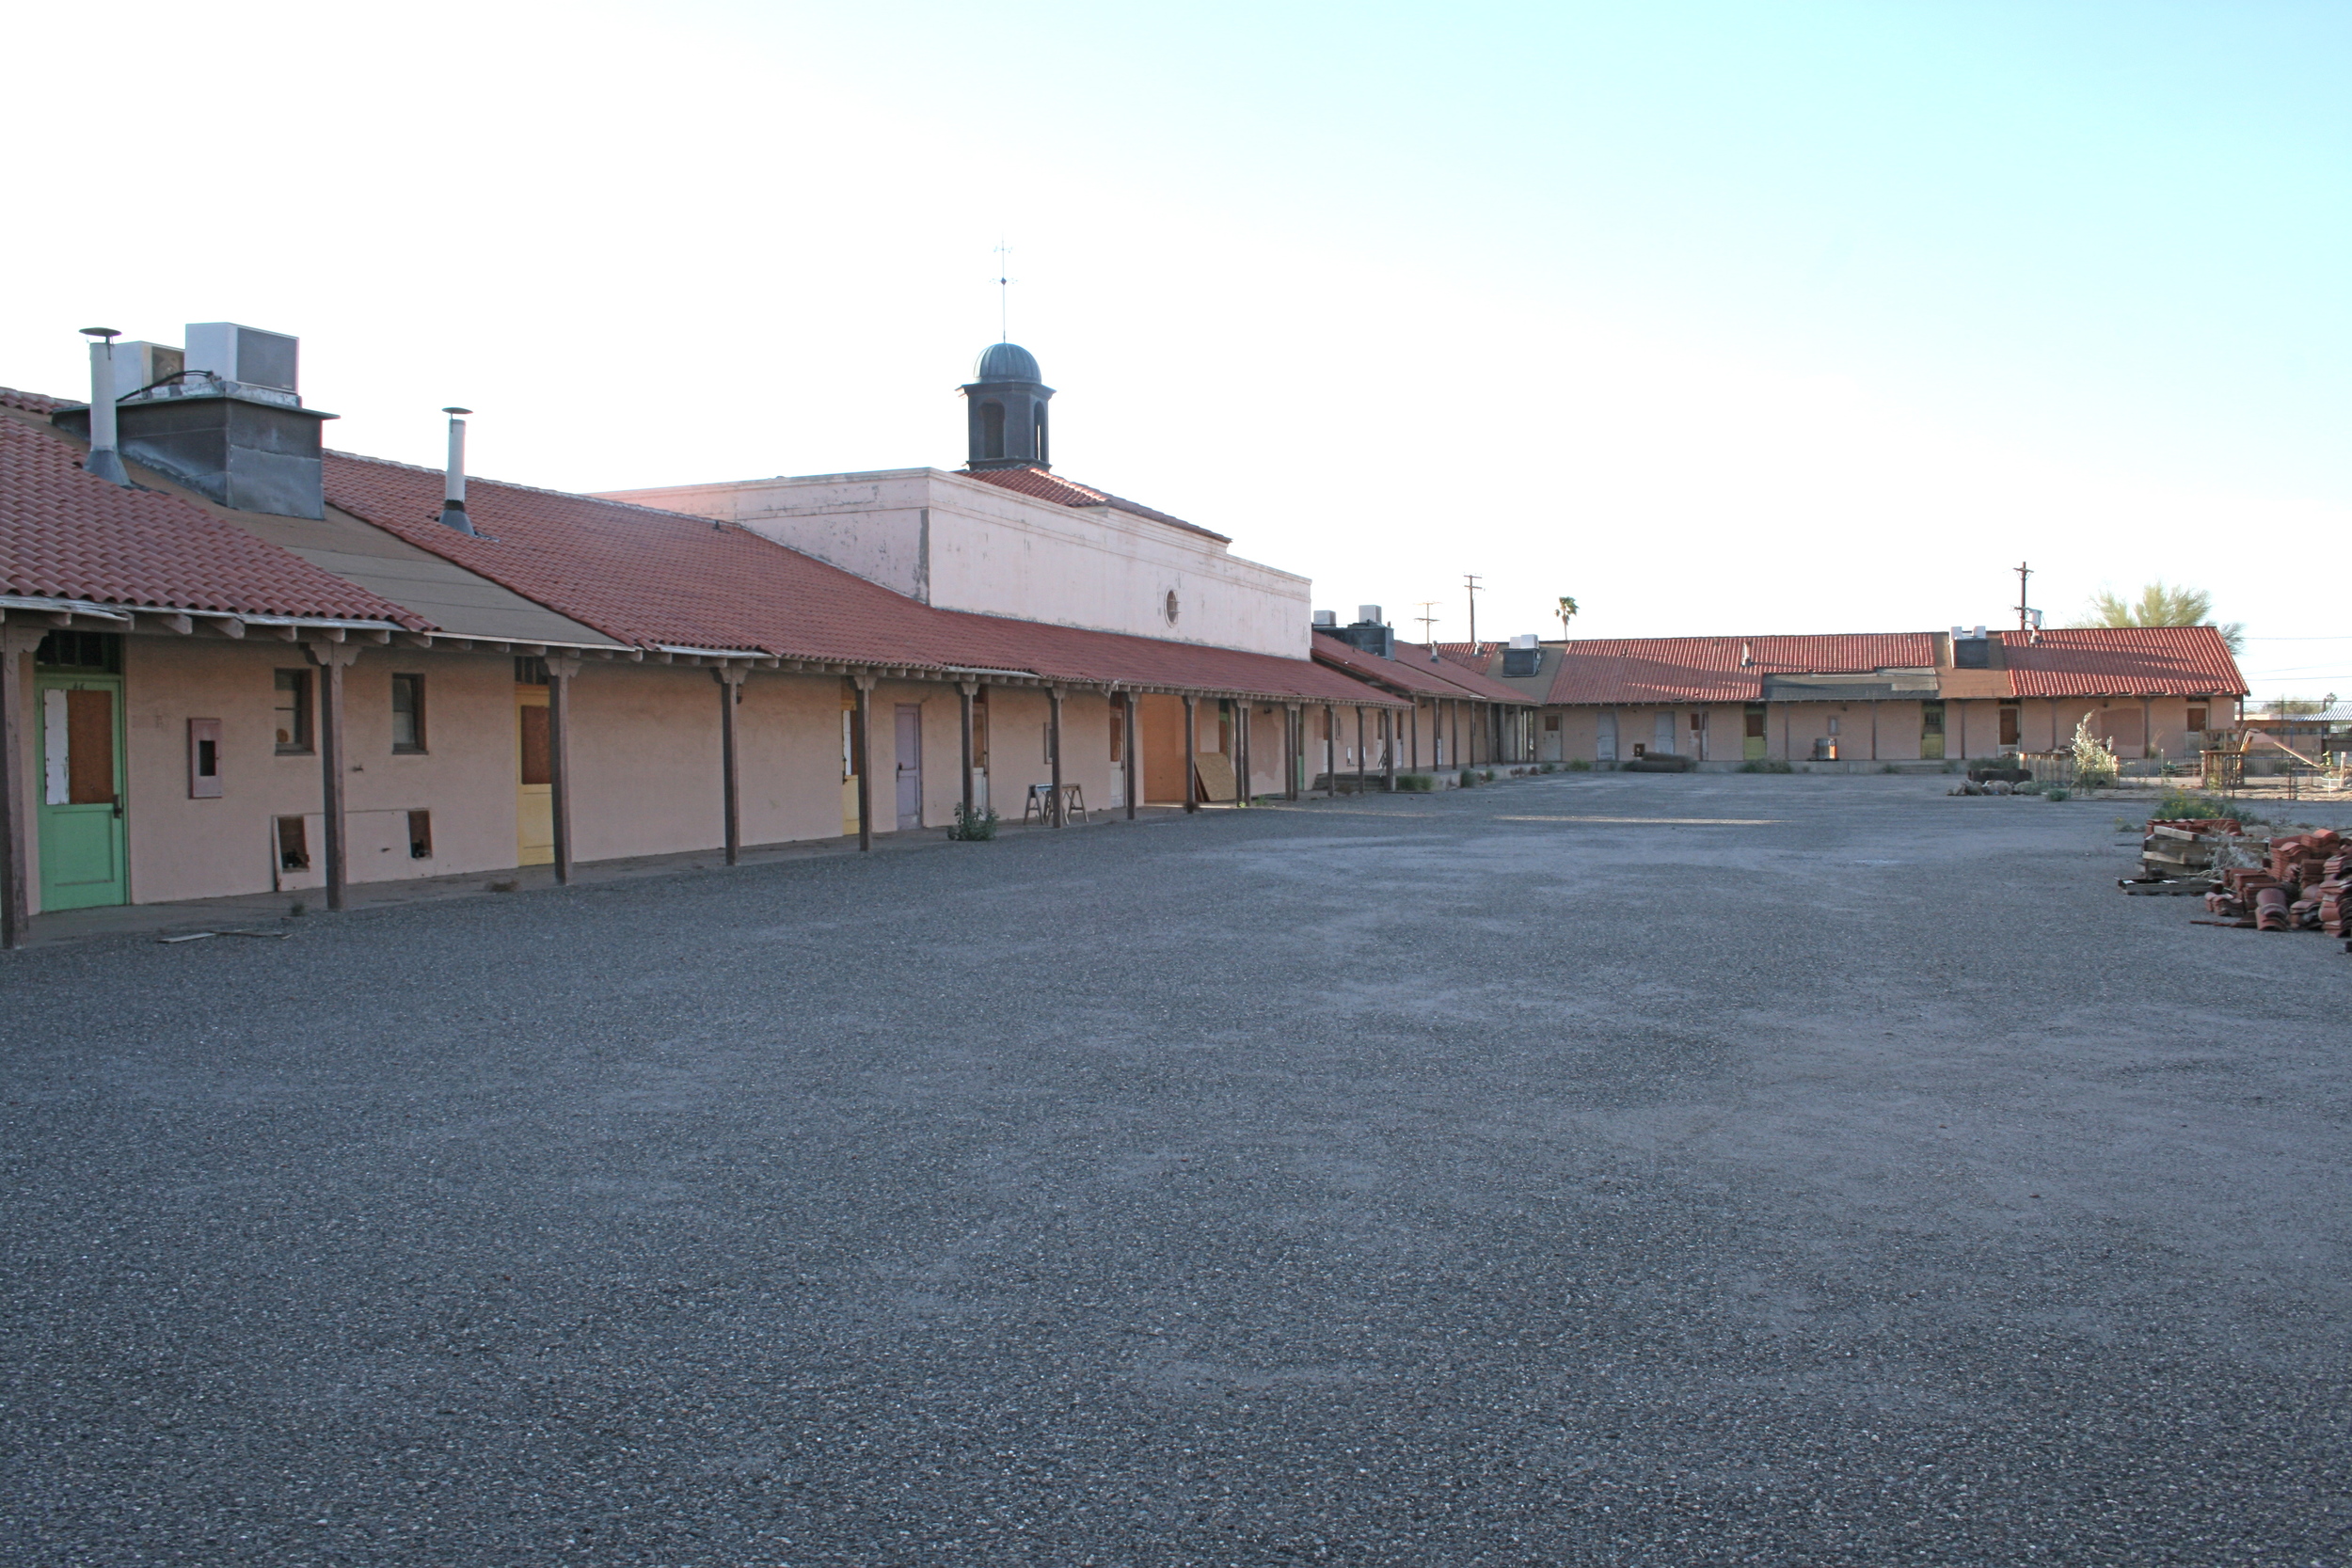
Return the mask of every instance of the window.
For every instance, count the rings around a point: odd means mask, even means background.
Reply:
[[[310,673],[308,670],[278,670],[275,673],[275,703],[274,726],[275,751],[279,754],[304,754],[312,751],[311,727]]]
[[[424,718],[424,677],[421,674],[396,673],[391,676],[391,750],[397,753],[421,753],[426,751]]]
[[[1166,593],[1163,608],[1164,617],[1170,626],[1175,625],[1179,618],[1181,608],[1179,597],[1175,591],[1170,590]]]
[[[518,656],[515,659],[515,680],[517,685],[544,687],[549,684],[549,676],[545,657]]]
[[[432,834],[429,810],[415,810],[407,813],[409,849],[412,859],[429,859],[432,855]]]
[[[1945,705],[1940,702],[1922,703],[1922,730],[1924,735],[1940,736],[1945,733],[1946,720]]]
[[[2190,705],[2186,711],[2186,728],[2193,732],[2202,732],[2208,727],[2209,708],[2204,705]]]
[[[1545,714],[1543,726],[1546,732],[1556,733],[1562,730],[1562,717],[1558,712]]]
[[[189,770],[188,794],[191,799],[219,799],[224,794],[220,769],[220,749],[223,726],[221,720],[193,718],[187,721],[189,749],[188,765]]]
[[[1109,760],[1115,768],[1123,763],[1128,698],[1115,699],[1110,710],[1109,739]]]
[[[308,848],[305,820],[300,815],[277,817],[277,839],[281,869],[289,871],[309,870],[310,863]]]
[[[121,635],[114,633],[59,630],[45,634],[35,652],[35,664],[40,667],[119,673],[121,668]]]
[[[1036,460],[1041,467],[1049,466],[1047,411],[1045,403],[1039,401],[1034,405],[1034,414],[1036,436]]]
[[[982,455],[984,459],[1002,459],[1005,455],[1005,411],[1002,404],[993,401],[982,403],[980,413]]]
[[[1765,739],[1767,735],[1767,709],[1762,705],[1751,705],[1746,707],[1744,714],[1744,737],[1751,739]]]

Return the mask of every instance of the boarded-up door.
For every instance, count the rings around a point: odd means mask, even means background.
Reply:
[[[552,809],[552,756],[548,689],[525,686],[516,688],[518,735],[517,826],[518,865],[552,863],[553,858]]]
[[[120,737],[119,677],[45,677],[39,682],[42,790],[39,822],[41,908],[56,910],[119,904],[128,899],[121,796],[123,783]]]
[[[922,707],[918,705],[900,704],[896,706],[896,752],[897,827],[901,831],[922,827],[923,784],[922,770]]]
[[[1662,712],[1654,716],[1653,738],[1650,749],[1652,754],[1672,755],[1677,750],[1676,715],[1672,712]]]
[[[2146,737],[2145,716],[2141,708],[2134,706],[2103,709],[2093,717],[2093,729],[2122,759],[2144,756]]]

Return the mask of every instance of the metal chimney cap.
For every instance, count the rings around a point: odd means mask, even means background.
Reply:
[[[120,335],[119,329],[99,326],[78,329],[82,335],[110,340]]]
[[[471,415],[474,411],[469,408],[452,406],[446,406],[440,411],[454,416]]]

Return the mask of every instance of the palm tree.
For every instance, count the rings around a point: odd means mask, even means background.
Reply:
[[[2202,589],[2169,585],[2160,578],[2146,585],[2136,601],[2127,601],[2110,591],[2102,591],[2091,597],[2084,626],[2114,627],[2143,626],[2182,626],[2212,625],[2212,594]],[[2226,646],[2233,655],[2243,651],[2244,624],[2231,623],[2217,627]]]
[[[1565,636],[1569,624],[1579,611],[1579,607],[1575,598],[1562,594],[1558,599],[1558,604],[1555,614],[1562,624]]]

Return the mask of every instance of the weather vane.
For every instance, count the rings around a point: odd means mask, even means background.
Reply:
[[[1000,236],[999,245],[993,248],[999,262],[999,275],[996,280],[1000,287],[1000,341],[1009,341],[1009,288],[1013,279],[1009,277],[1009,260],[1011,250]]]

